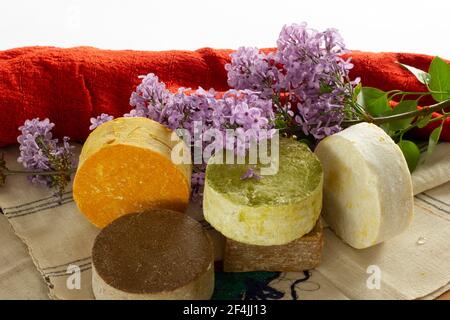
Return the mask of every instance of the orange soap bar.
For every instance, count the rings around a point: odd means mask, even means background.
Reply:
[[[190,193],[191,164],[180,159],[189,159],[189,150],[185,143],[172,131],[151,119],[136,117],[129,118],[119,118],[102,124],[91,133],[85,143],[80,155],[78,168],[74,179],[73,192],[74,199],[80,211],[96,226],[102,228],[117,218],[127,213],[136,212],[157,208],[171,209],[177,211],[184,211],[188,204]],[[171,159],[173,154],[177,154],[176,162]]]

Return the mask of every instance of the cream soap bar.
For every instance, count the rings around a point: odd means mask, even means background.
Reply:
[[[98,235],[94,243],[92,254],[93,267],[92,280],[93,293],[97,299],[130,300],[141,299],[146,300],[177,299],[186,300],[210,299],[213,293],[214,285],[214,253],[211,240],[200,224],[185,214],[168,210],[159,209],[146,212],[124,215],[105,227]]]
[[[366,248],[396,236],[406,229],[413,217],[413,197],[411,177],[404,157],[400,149],[388,135],[380,128],[374,124],[362,123],[350,127],[321,141],[316,148],[315,152],[321,161],[324,169],[324,204],[323,215],[326,221],[338,236],[354,248]]]
[[[174,164],[171,160],[172,149],[177,145],[177,150],[188,152],[187,146],[178,138],[172,140],[172,131],[158,123],[148,118],[119,118],[102,124],[91,133],[83,146],[73,186],[73,193],[74,199],[80,211],[97,227],[103,227],[118,217],[124,214],[159,207],[182,211],[186,209],[189,200],[191,169],[191,164]]]
[[[260,180],[252,179],[241,179],[245,172],[253,166],[246,164],[214,164],[214,158],[221,155],[215,155],[210,161],[207,167],[206,172],[203,207],[205,218],[211,225],[229,239],[242,243],[265,246],[286,244],[305,235],[312,230],[320,214],[322,205],[322,190],[323,176],[321,164],[317,158],[304,143],[281,137],[279,147],[279,169],[276,174],[263,176]],[[259,164],[255,168],[258,173]]]

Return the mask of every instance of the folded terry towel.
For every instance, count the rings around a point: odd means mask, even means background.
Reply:
[[[180,86],[194,88],[200,86],[206,89],[213,87],[220,92],[228,89],[226,72],[223,65],[230,60],[229,56],[232,50],[204,48],[196,51],[173,51],[151,52],[124,50],[120,51],[104,50],[88,47],[81,47],[66,49],[50,47],[28,47],[2,51],[0,51],[0,146],[16,143],[17,129],[24,121],[35,117],[50,118],[56,125],[54,130],[57,136],[67,135],[76,141],[83,141],[89,133],[89,119],[104,112],[115,116],[119,116],[130,110],[129,99],[131,93],[139,82],[138,76],[153,72],[170,88],[174,90]],[[353,58],[354,68],[351,73],[353,77],[360,76],[364,85],[377,87],[384,90],[397,89],[413,91],[424,91],[425,89],[410,73],[399,66],[396,61],[427,70],[432,58],[426,55],[395,53],[373,53],[354,51],[349,54]],[[448,120],[442,134],[443,140],[450,141],[450,118]],[[418,133],[419,137],[427,137],[433,127],[428,127]]]

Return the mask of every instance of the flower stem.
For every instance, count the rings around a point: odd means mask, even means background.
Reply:
[[[372,118],[369,122],[371,122],[377,125],[399,120],[404,119],[412,118],[414,117],[426,115],[431,113],[440,111],[450,106],[450,99],[433,105],[424,107],[421,109],[416,110],[399,114],[387,116],[377,117]],[[354,120],[344,120],[342,124],[346,127],[352,125],[363,122],[368,122],[367,120],[359,119]]]

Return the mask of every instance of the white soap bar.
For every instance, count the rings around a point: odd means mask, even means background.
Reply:
[[[405,230],[413,218],[413,195],[411,177],[404,157],[400,149],[388,135],[379,127],[373,124],[361,123],[350,127],[321,141],[314,152],[322,162],[324,173],[324,198],[323,215],[326,221],[338,236],[354,248],[366,248],[382,242],[399,234]]]

